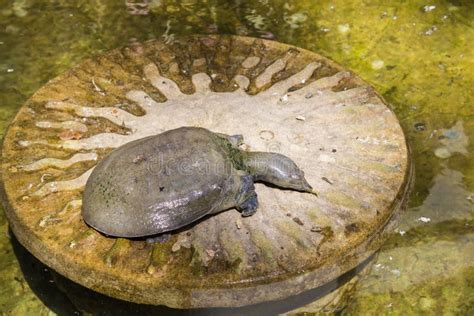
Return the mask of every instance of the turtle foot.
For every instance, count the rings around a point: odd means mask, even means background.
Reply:
[[[221,133],[214,133],[221,137],[226,139],[234,146],[239,146],[243,144],[243,135],[239,134],[233,135],[229,135]]]
[[[241,215],[244,217],[250,216],[254,214],[257,211],[258,207],[258,199],[256,193],[255,195],[251,197],[245,201],[240,205],[239,206],[239,210],[241,211]]]

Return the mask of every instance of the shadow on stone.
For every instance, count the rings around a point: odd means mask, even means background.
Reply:
[[[237,308],[188,309],[184,310],[169,308],[165,306],[159,306],[136,304],[112,298],[86,288],[70,280],[51,270],[32,255],[19,242],[10,230],[12,244],[14,251],[26,280],[32,290],[47,307],[59,315],[68,315],[86,313],[90,313],[94,315],[128,315],[136,313],[142,315],[273,315],[285,313],[313,302],[334,291],[341,290],[342,286],[348,282],[372,260],[373,256],[368,259],[354,269],[346,273],[337,279],[320,287],[283,300],[269,302]],[[340,301],[335,304],[335,311],[342,310],[347,293],[343,293]],[[334,302],[329,302],[320,307],[328,305]]]
[[[43,264],[26,250],[18,241],[12,231],[9,230],[13,250],[25,279],[31,289],[35,294],[50,310],[59,315],[70,315],[79,314],[78,309],[71,302],[66,294],[58,290],[49,268]]]

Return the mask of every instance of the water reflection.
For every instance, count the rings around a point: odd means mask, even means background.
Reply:
[[[447,312],[456,310],[461,314],[470,307],[469,298],[472,294],[466,285],[474,280],[474,229],[474,205],[470,199],[472,195],[465,187],[462,173],[445,167],[435,178],[427,196],[422,204],[409,210],[403,218],[402,222],[381,252],[369,275],[361,282],[355,296],[355,302],[348,309],[357,314],[363,311],[371,301],[376,301],[379,307],[371,309],[372,312],[400,311],[402,313],[417,312],[421,313],[434,310]]]

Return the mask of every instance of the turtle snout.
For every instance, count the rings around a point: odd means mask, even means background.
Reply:
[[[303,171],[299,170],[297,171],[299,172],[292,173],[289,178],[290,186],[292,188],[299,191],[310,192],[314,189],[312,187],[305,178],[304,173]]]
[[[302,187],[302,191],[312,192],[313,190],[312,186],[311,186],[307,181],[303,176],[301,186]]]

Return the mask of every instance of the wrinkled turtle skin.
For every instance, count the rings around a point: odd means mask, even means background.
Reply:
[[[113,236],[130,238],[154,235],[174,230],[187,225],[207,215],[235,207],[245,216],[253,215],[259,206],[254,188],[254,181],[269,182],[278,186],[312,193],[312,188],[304,178],[303,172],[288,158],[280,154],[259,152],[244,152],[237,147],[242,140],[240,135],[230,136],[212,132],[203,128],[183,127],[128,143],[114,150],[96,166],[87,182],[83,196],[82,215],[86,223],[102,233]]]

